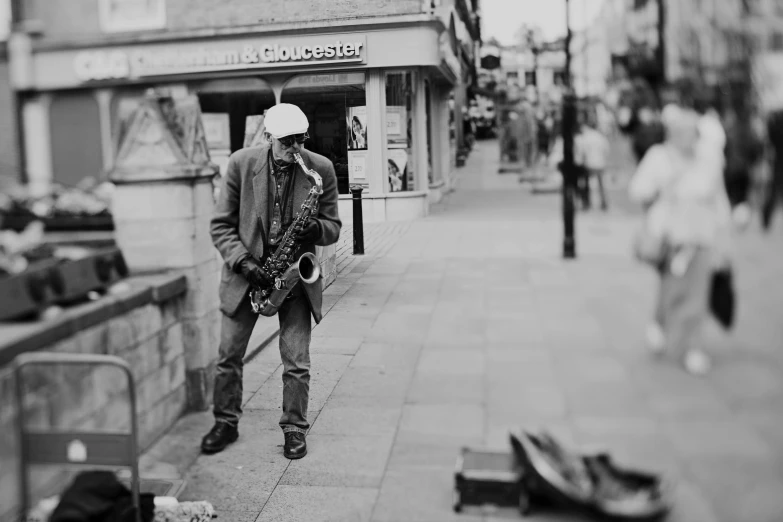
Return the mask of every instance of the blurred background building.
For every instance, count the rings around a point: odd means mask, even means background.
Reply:
[[[616,63],[621,63],[629,77],[645,79],[654,88],[687,80],[715,88],[726,98],[736,96],[750,98],[762,109],[773,102],[782,83],[776,75],[780,64],[774,57],[783,51],[783,2],[776,0],[620,0],[604,3],[613,5],[613,19],[622,21],[619,26],[624,28],[626,46],[617,45],[611,50]]]
[[[13,92],[10,83],[10,75],[8,59],[7,42],[11,28],[11,11],[9,2],[0,2],[0,192],[10,185],[18,176],[20,164],[20,159],[17,152],[19,148],[18,131],[16,124],[17,119],[13,116],[16,111]]]
[[[15,20],[0,51],[0,112],[19,116],[20,140],[10,118],[3,121],[12,127],[0,137],[0,162],[6,175],[27,183],[34,193],[45,193],[54,182],[72,187],[88,177],[101,178],[112,166],[124,116],[133,111],[147,88],[163,89],[175,96],[195,93],[199,97],[212,159],[224,169],[230,153],[257,140],[265,110],[281,101],[300,105],[311,120],[309,149],[329,157],[335,164],[343,204],[348,205],[350,184],[365,185],[365,197],[372,201],[365,220],[383,220],[426,215],[429,200],[437,200],[450,187],[457,156],[465,141],[459,121],[469,105],[480,38],[478,0],[363,0],[332,2],[312,2],[304,0],[262,2],[187,0],[14,0],[7,17]],[[394,170],[399,181],[390,180]]]

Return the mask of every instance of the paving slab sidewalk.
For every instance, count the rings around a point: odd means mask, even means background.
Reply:
[[[282,393],[280,358],[273,342],[246,365],[244,407],[240,440],[220,455],[196,457],[200,438],[212,423],[210,413],[187,415],[169,435],[192,460],[178,472],[188,477],[184,498],[212,500],[223,520],[492,521],[519,518],[514,510],[469,509],[457,516],[451,509],[454,464],[460,447],[467,445],[506,449],[509,428],[544,426],[577,447],[605,447],[620,461],[661,471],[676,482],[676,507],[669,520],[686,522],[783,521],[783,325],[781,320],[783,226],[766,237],[751,229],[738,239],[737,269],[740,318],[730,336],[711,325],[706,335],[716,363],[713,373],[700,380],[682,372],[673,357],[653,361],[642,346],[641,333],[651,311],[655,288],[653,275],[632,261],[629,249],[637,218],[621,209],[577,214],[577,261],[562,261],[559,196],[533,196],[512,176],[498,176],[494,142],[480,142],[460,174],[457,190],[424,219],[408,224],[382,255],[350,262],[327,292],[331,304],[323,322],[313,330],[309,455],[298,462],[284,459],[278,422]],[[536,513],[527,520],[581,520],[568,514]],[[167,451],[159,448],[154,456],[167,463]]]

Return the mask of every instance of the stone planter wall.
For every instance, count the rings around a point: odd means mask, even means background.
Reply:
[[[181,315],[185,298],[182,293],[163,301],[142,303],[143,291],[135,291],[128,296],[128,307],[139,304],[131,309],[83,329],[79,328],[78,321],[89,321],[87,314],[98,310],[109,298],[70,311],[63,321],[74,321],[74,333],[38,349],[48,352],[116,355],[127,361],[131,368],[136,386],[139,444],[142,451],[151,445],[171,427],[185,410],[187,402],[185,371],[186,351],[183,336],[184,321]],[[24,369],[25,392],[23,397],[28,429],[50,430],[129,431],[129,407],[126,380],[121,370],[107,366],[32,366]],[[19,444],[17,432],[14,383],[10,366],[0,367],[0,504],[0,522],[15,520],[18,503]],[[61,492],[77,470],[68,471],[58,467],[39,467],[31,473],[33,499],[38,499]],[[15,346],[5,345],[0,350],[14,350]],[[184,290],[184,279],[180,275],[179,280]]]

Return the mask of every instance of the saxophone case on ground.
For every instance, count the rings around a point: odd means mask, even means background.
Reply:
[[[296,239],[297,234],[303,229],[310,217],[317,214],[318,198],[323,192],[321,175],[306,166],[300,154],[294,154],[296,161],[313,183],[312,187],[300,210],[287,230],[280,244],[273,254],[266,261],[263,268],[275,281],[273,288],[257,289],[251,289],[250,295],[251,303],[254,312],[264,316],[270,317],[275,315],[290,292],[300,280],[307,285],[316,282],[320,276],[320,266],[316,256],[310,252],[306,252],[296,259],[296,254],[301,246]]]
[[[659,477],[653,474],[619,467],[605,454],[584,455],[569,452],[547,433],[535,435],[523,431],[509,435],[513,451],[504,455],[488,451],[463,449],[457,464],[454,509],[459,512],[464,504],[478,504],[491,503],[516,507],[526,516],[534,506],[564,507],[601,520],[649,521],[663,519],[669,512],[670,492]]]

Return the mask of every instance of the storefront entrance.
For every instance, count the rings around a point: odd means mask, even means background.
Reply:
[[[287,82],[282,90],[281,102],[294,104],[300,107],[308,118],[310,124],[309,131],[310,138],[305,145],[307,149],[322,155],[332,161],[337,177],[339,194],[349,194],[349,184],[351,179],[366,179],[366,159],[368,148],[367,121],[368,115],[365,90],[366,75],[361,72],[349,73],[319,74],[296,76]],[[353,168],[353,177],[348,173]]]

